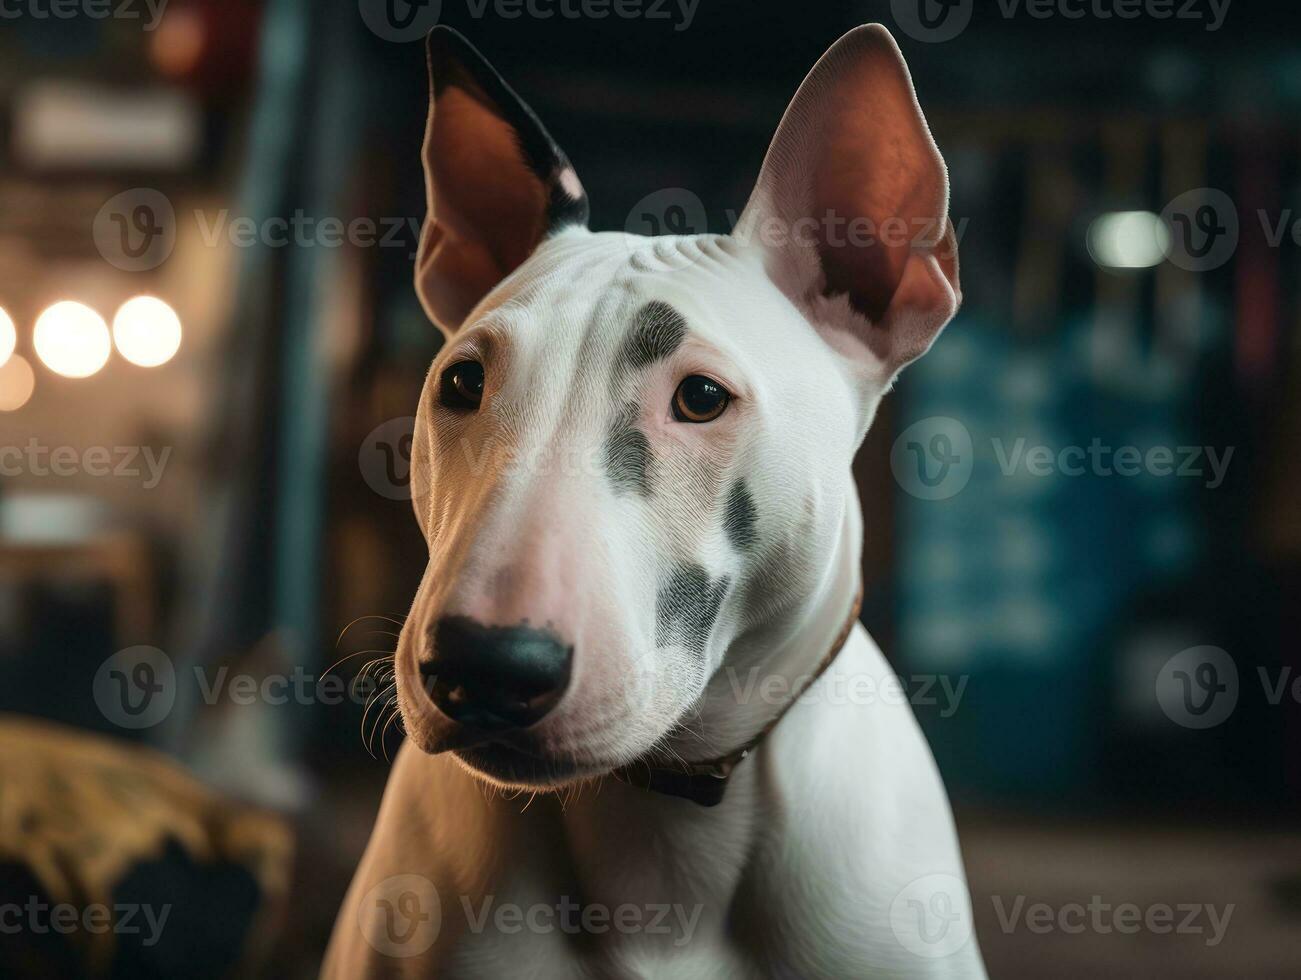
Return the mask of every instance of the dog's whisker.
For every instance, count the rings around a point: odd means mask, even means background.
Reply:
[[[372,614],[357,617],[342,628],[336,641],[336,649],[350,628],[368,619],[377,619],[385,621],[401,628],[405,622],[405,617],[398,619],[391,616],[379,614]]]
[[[375,758],[374,754],[370,746],[370,740],[365,739],[366,725],[367,717],[377,701],[382,698],[387,705],[389,694],[393,692],[386,688],[377,692],[369,698],[363,711],[363,715],[361,721],[361,727],[364,743],[372,757]],[[373,740],[373,729],[371,737]],[[397,685],[393,685],[394,690]]]
[[[365,649],[356,651],[345,656],[336,661],[322,673],[322,676],[327,675],[347,661],[361,655],[370,654],[386,654],[389,656],[394,656],[394,651],[386,651],[375,649]]]
[[[374,719],[368,739],[368,743],[373,747],[377,733],[381,730],[381,726],[386,722],[392,701],[385,701],[381,706]],[[380,739],[381,749],[383,749],[382,738]]]
[[[375,679],[376,683],[382,684],[383,680],[379,679],[379,672],[383,671],[387,665],[394,665],[394,657],[390,654],[374,658],[366,663],[358,673],[353,682],[354,692],[360,683],[366,680],[369,672],[373,669],[377,671]],[[374,653],[384,653],[381,651],[367,651]]]
[[[380,657],[367,662],[358,674],[355,680],[361,682],[369,679],[377,683],[382,683],[381,676],[388,665],[393,663],[392,658]]]
[[[395,697],[393,703],[393,709],[388,720],[381,731],[380,738],[381,745],[386,762],[390,761],[387,748],[386,737],[388,730],[393,727],[400,717],[400,711],[397,706]]]
[[[396,706],[396,694],[392,694],[383,703],[372,725],[370,739],[372,745],[382,722],[383,722],[390,709]]]
[[[374,752],[374,745],[378,727],[388,710],[388,705],[384,704],[371,727],[370,733],[366,740],[368,751],[374,759],[378,760]]]
[[[324,967],[330,977],[389,972],[388,953],[423,957],[403,964],[419,976],[509,958],[518,945],[489,928],[440,935],[420,895],[381,875],[426,869],[449,894],[467,858],[474,897],[526,893],[535,882],[559,882],[583,899],[662,896],[665,912],[696,908],[679,941],[578,936],[543,942],[547,973],[570,976],[597,962],[657,973],[779,972],[786,963],[836,962],[845,976],[896,963],[914,975],[984,976],[970,923],[972,913],[937,767],[907,709],[847,720],[814,704],[768,738],[851,640],[852,669],[888,676],[888,663],[859,626],[862,579],[857,554],[868,529],[852,478],[853,455],[895,375],[930,346],[961,303],[956,246],[966,221],[949,215],[950,182],[896,43],[880,24],[849,31],[812,69],[781,122],[735,234],[588,235],[584,185],[533,114],[457,32],[428,35],[431,105],[424,162],[430,210],[414,258],[417,297],[450,342],[428,373],[412,424],[379,447],[390,468],[404,454],[427,554],[409,616],[360,616],[339,633],[402,650],[364,650],[332,666],[366,689],[359,731],[369,755],[390,760],[386,734],[412,721],[402,779],[393,779]],[[817,671],[780,704],[725,695],[723,668],[752,671],[747,689],[788,681],[805,656]],[[931,489],[935,461],[947,477],[954,440],[928,420],[915,444],[918,479]],[[864,738],[898,748],[858,779],[846,780],[842,762]],[[883,232],[898,223],[897,241],[837,242],[847,229]],[[411,834],[409,814],[439,807],[436,834]],[[853,923],[854,929],[771,928],[789,904],[788,922]],[[489,826],[461,806],[472,784],[482,793]],[[563,847],[537,848],[561,814]],[[420,948],[390,949],[417,930],[434,933]],[[712,337],[734,319],[752,325],[715,344]],[[565,344],[533,342],[559,323]],[[742,961],[729,938],[756,940]],[[641,792],[672,802],[639,804]]]

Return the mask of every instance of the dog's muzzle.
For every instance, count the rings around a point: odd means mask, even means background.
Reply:
[[[525,626],[504,627],[486,626],[461,615],[440,618],[430,629],[431,659],[420,664],[420,672],[434,704],[450,719],[477,732],[494,733],[526,728],[537,723],[558,704],[570,683],[573,649],[549,631]]]

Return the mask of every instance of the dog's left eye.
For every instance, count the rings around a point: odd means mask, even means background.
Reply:
[[[673,415],[679,422],[698,423],[709,422],[721,416],[728,406],[731,397],[729,393],[719,382],[702,375],[692,375],[682,381],[675,392],[672,404]]]
[[[446,407],[454,410],[471,411],[479,407],[482,397],[484,385],[484,369],[482,364],[474,361],[461,361],[447,368],[442,375],[440,385],[440,401]]]

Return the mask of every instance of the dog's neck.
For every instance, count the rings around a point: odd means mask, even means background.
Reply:
[[[846,628],[848,617],[853,616],[859,587],[863,522],[857,493],[851,482],[845,500],[840,532],[825,560],[823,578],[805,599],[740,633],[705,690],[697,715],[666,744],[670,754],[688,761],[714,759],[745,745],[805,690]]]
[[[809,713],[820,711],[815,697],[795,703],[749,757],[739,764],[721,804],[711,807],[619,782],[604,781],[597,792],[580,794],[554,811],[564,826],[567,839],[584,841],[584,846],[569,851],[581,884],[592,901],[616,901],[621,883],[634,876],[643,894],[658,902],[707,902],[709,908],[727,909],[743,883],[756,834],[773,820],[782,801],[765,793],[763,773],[776,743],[792,731],[808,731]],[[823,579],[806,601],[742,635],[710,683],[698,714],[687,730],[676,735],[668,747],[686,761],[723,755],[754,737],[799,693],[837,638],[854,603],[859,584],[862,524],[857,493],[850,487],[832,555],[828,554]],[[647,861],[647,840],[655,841],[654,859]],[[781,678],[775,688],[769,678]],[[780,696],[762,693],[776,689]]]

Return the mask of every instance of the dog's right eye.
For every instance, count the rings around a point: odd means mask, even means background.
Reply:
[[[463,361],[452,365],[443,372],[440,384],[440,400],[442,405],[450,409],[460,411],[472,411],[477,409],[481,402],[484,384],[484,369],[482,364],[474,361]]]

